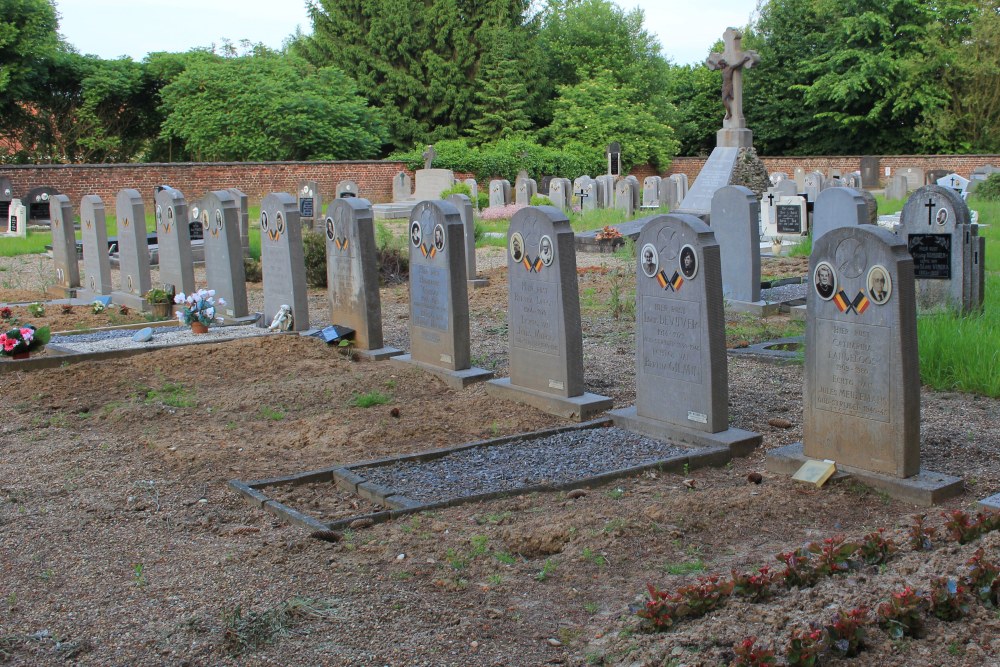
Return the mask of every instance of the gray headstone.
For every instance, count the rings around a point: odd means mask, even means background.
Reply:
[[[952,189],[930,184],[919,189],[909,197],[900,215],[900,232],[914,261],[915,289],[917,306],[922,312],[952,308],[965,313],[982,308],[985,259],[985,238],[978,235],[978,225],[971,224],[971,214],[965,201]]]
[[[327,209],[326,232],[328,292],[331,322],[355,329],[355,346],[361,350],[375,350],[383,348],[383,337],[377,256],[372,209],[369,201],[359,198],[334,201]]]
[[[511,201],[511,187],[509,181],[502,179],[496,179],[489,182],[489,203],[490,207],[502,207],[508,205]]]
[[[207,288],[217,291],[215,296],[224,298],[226,305],[217,308],[217,316],[224,318],[239,318],[248,316],[248,307],[244,267],[239,229],[239,211],[234,197],[225,190],[209,192],[199,203],[200,220],[204,230],[205,267]]]
[[[777,185],[781,181],[788,179],[788,174],[783,172],[773,172],[769,174],[769,179],[773,185]]]
[[[472,281],[477,279],[478,273],[476,265],[475,228],[474,211],[470,198],[463,194],[450,195],[447,200],[455,206],[461,216],[464,232],[464,237],[467,280]]]
[[[83,282],[85,288],[78,290],[77,297],[90,302],[100,296],[110,295],[112,291],[112,282],[108,248],[105,207],[101,199],[96,195],[87,195],[82,198],[80,212],[84,270],[85,278]]]
[[[159,191],[155,196],[155,212],[159,262],[159,280],[162,285],[172,285],[176,293],[192,294],[195,290],[194,265],[188,220],[190,219],[187,201],[179,190],[167,188]]]
[[[447,169],[436,169],[428,168],[415,171],[415,186],[412,200],[421,201],[441,198],[441,193],[452,188],[455,182],[454,171]]]
[[[72,207],[68,196],[59,194],[52,197],[50,201],[53,260],[56,272],[56,286],[64,290],[73,290],[80,286],[80,275],[76,249],[76,243]]]
[[[265,327],[269,326],[283,304],[292,308],[292,325],[290,330],[303,331],[310,328],[307,287],[302,236],[302,225],[295,199],[287,193],[270,193],[262,200],[260,208],[261,246],[261,263],[264,297],[263,316],[258,324]],[[330,223],[326,222],[326,228],[329,233]]]
[[[588,177],[582,177],[576,181],[579,183],[579,190],[574,191],[579,198],[582,211],[590,211],[598,209],[600,205],[601,193],[600,183],[596,180]]]
[[[945,177],[951,172],[945,169],[932,169],[925,172],[925,180],[924,185],[937,184],[938,180]]]
[[[623,179],[616,184],[615,189],[615,208],[624,211],[626,216],[630,217],[634,214],[633,201],[633,196],[634,184],[627,179]]]
[[[322,217],[322,199],[318,184],[314,181],[305,181],[299,183],[297,199],[301,223],[303,228],[311,230],[315,229],[315,220]]]
[[[631,190],[632,200],[632,208],[634,211],[639,209],[641,205],[641,184],[636,176],[630,174],[625,177],[625,180],[631,182],[632,186]]]
[[[908,182],[905,176],[901,174],[895,174],[887,184],[885,190],[885,196],[888,201],[898,201],[906,198],[908,190]]]
[[[358,183],[353,180],[347,179],[339,182],[336,187],[335,191],[337,199],[341,198],[358,197],[360,196],[360,189]]]
[[[842,180],[843,186],[853,188],[857,190],[863,190],[862,180],[860,172],[852,172],[843,176]]]
[[[727,186],[716,191],[713,199],[711,213],[711,226],[720,249],[723,295],[726,300],[750,303],[760,302],[760,245],[759,232],[760,204],[751,190],[742,186]]]
[[[812,202],[816,201],[820,193],[824,190],[824,186],[826,179],[822,173],[817,171],[813,171],[805,175],[804,180],[804,192],[808,201]]]
[[[233,196],[237,204],[239,212],[240,228],[241,243],[245,257],[249,257],[249,198],[245,193],[237,188],[227,188],[226,190]]]
[[[478,201],[478,183],[475,178],[468,178],[463,180],[463,183],[470,188],[470,195],[469,195],[474,207],[478,209],[479,208]]]
[[[911,192],[923,186],[924,182],[924,170],[918,167],[904,167],[897,170],[895,174],[902,174],[907,180],[907,192]]]
[[[642,208],[658,208],[660,205],[660,192],[662,177],[653,175],[645,178],[643,182],[642,201]]]
[[[733,172],[739,153],[739,147],[716,147],[712,152],[690,190],[684,198],[677,209],[678,213],[687,213],[695,215],[709,215],[711,208],[712,197],[717,190],[730,184]]]
[[[551,180],[549,186],[549,197],[555,207],[565,211],[569,210],[571,206],[573,187],[569,179],[556,177]]]
[[[399,202],[411,198],[412,194],[412,180],[406,172],[401,171],[393,178],[392,189],[393,202]]]
[[[795,167],[793,174],[793,179],[797,186],[799,194],[800,193],[804,192],[805,184],[806,170],[801,167]]]
[[[880,184],[880,158],[877,156],[863,156],[860,161],[860,171],[862,183],[862,187],[866,189],[877,189]]]
[[[686,174],[673,174],[666,179],[665,184],[661,184],[661,193],[662,193],[664,186],[666,189],[666,193],[665,197],[661,194],[661,198],[670,209],[672,211],[678,208],[685,195],[684,179],[686,179]]]
[[[531,198],[537,194],[537,185],[534,179],[526,178],[519,178],[515,186],[515,203],[520,206],[529,206]]]
[[[144,296],[151,288],[150,266],[147,235],[145,224],[145,208],[140,193],[134,189],[123,189],[118,192],[116,199],[116,214],[120,277],[119,290],[112,292],[112,302],[145,311],[147,304]]]
[[[564,213],[555,207],[544,206],[522,209],[512,218],[508,232],[508,313],[510,378],[492,381],[491,385],[543,410],[583,420],[611,406],[611,400],[588,393],[586,402],[546,401],[545,396],[567,399],[584,396],[583,350],[574,240],[574,234]]]
[[[814,242],[810,263],[811,283],[807,299],[807,317],[803,447],[806,456],[897,477],[910,477],[920,470],[920,387],[913,272],[913,263],[908,254],[905,241],[884,229],[869,225],[836,228]]]
[[[815,202],[813,214],[812,233],[813,243],[831,230],[841,227],[871,224],[871,220],[867,200],[855,189],[839,187],[841,188],[829,188],[821,192]]]
[[[614,204],[615,181],[613,176],[607,175],[600,175],[595,180],[597,184],[596,190],[597,194],[597,207],[605,209],[613,208]]]
[[[801,193],[795,180],[787,179],[779,182],[775,187],[776,194],[782,196],[794,196]]]

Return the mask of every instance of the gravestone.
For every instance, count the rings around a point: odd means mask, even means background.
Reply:
[[[436,375],[452,388],[461,388],[492,377],[492,372],[471,366],[468,294],[465,261],[465,233],[459,212],[450,202],[432,200],[421,202],[412,210],[409,226],[410,282],[410,354],[391,358],[391,362],[412,364]]]
[[[80,212],[84,270],[83,288],[77,291],[77,298],[89,302],[112,293],[112,279],[108,249],[105,206],[98,195],[85,195],[81,201]]]
[[[260,207],[261,253],[261,264],[264,298],[263,315],[256,324],[261,327],[268,327],[284,304],[291,307],[292,322],[289,331],[304,331],[310,328],[304,254],[302,225],[295,199],[287,193],[269,193],[262,201]],[[325,228],[328,235],[331,225],[327,220]]]
[[[971,224],[971,215],[967,205],[956,191],[937,185],[928,185],[919,189],[910,196],[901,212],[899,233],[905,239],[914,264],[916,302],[919,311],[934,311],[952,308],[964,313],[981,310],[983,302],[983,288],[985,277],[985,237],[979,237],[978,226]]]
[[[694,184],[678,206],[677,212],[707,217],[711,209],[711,202],[715,191],[730,184],[739,153],[739,147],[720,147],[714,149],[696,179]]]
[[[933,169],[925,171],[925,180],[924,185],[937,184],[938,180],[945,177],[951,172],[945,169]]]
[[[13,186],[10,180],[6,177],[0,177],[0,220],[5,225],[8,218],[11,201],[13,200]]]
[[[520,206],[529,206],[532,197],[537,196],[537,185],[534,179],[527,177],[519,177],[515,186],[515,203]]]
[[[686,174],[672,174],[667,179],[667,188],[666,203],[672,211],[678,208],[687,194],[687,178]]]
[[[565,211],[570,210],[572,198],[572,183],[566,178],[560,178],[556,177],[551,180],[549,186],[549,198],[555,207]]]
[[[880,171],[880,158],[877,156],[862,156],[860,162],[860,170],[862,185],[863,189],[879,189],[881,176]]]
[[[2,235],[6,237],[26,237],[27,233],[27,225],[28,209],[18,198],[12,199],[8,211],[8,215],[6,221],[6,230]]]
[[[596,210],[600,207],[601,193],[601,184],[595,179],[587,177],[578,180],[580,183],[580,189],[576,191],[580,201],[582,211],[591,211]]]
[[[777,194],[784,197],[796,196],[802,192],[795,181],[787,178],[786,180],[780,181],[774,189]]]
[[[906,198],[908,190],[908,182],[905,176],[901,174],[895,174],[887,184],[885,190],[885,196],[888,201],[898,201]]]
[[[412,194],[412,181],[409,175],[405,171],[401,171],[393,178],[392,189],[393,202],[400,202],[411,198]]]
[[[552,176],[546,175],[540,179],[538,186],[538,194],[548,196],[550,190],[551,182],[553,178]]]
[[[463,180],[463,183],[470,188],[470,195],[469,195],[474,207],[477,209],[479,208],[478,199],[478,183],[475,178],[468,178]]]
[[[643,182],[642,195],[642,208],[647,209],[659,208],[660,204],[660,190],[663,178],[654,175],[645,178]]]
[[[633,202],[632,205],[633,210],[638,210],[641,205],[641,185],[637,177],[629,173],[624,179],[632,183],[631,193]]]
[[[343,198],[356,197],[360,196],[360,192],[359,185],[355,181],[348,179],[339,182],[335,188],[336,198]]]
[[[338,199],[328,206],[325,227],[327,262],[327,289],[331,322],[336,325],[354,329],[353,349],[363,356],[375,360],[382,360],[403,353],[398,349],[384,346],[379,287],[379,275],[372,208],[368,200],[360,198]]]
[[[205,268],[207,289],[216,290],[216,296],[224,298],[227,304],[217,309],[217,315],[223,319],[248,317],[248,307],[245,276],[239,228],[239,211],[234,197],[224,189],[207,193],[200,203],[200,218],[204,231]]]
[[[611,142],[606,151],[608,170],[607,175],[614,176],[621,174],[621,146],[619,142]]]
[[[812,233],[813,243],[827,233],[839,227],[872,224],[867,200],[855,189],[839,187],[827,189],[820,193],[814,205],[812,224]]]
[[[965,198],[970,181],[956,173],[950,173],[937,181],[937,185],[951,189],[956,192],[961,196]]]
[[[751,189],[741,186],[727,186],[715,192],[711,212],[712,229],[720,250],[723,296],[729,309],[738,312],[752,312],[758,315],[765,315],[778,312],[778,304],[767,304],[761,300],[760,287],[761,282],[759,225],[760,213],[760,203]]]
[[[624,211],[626,217],[630,217],[634,214],[633,201],[633,194],[634,186],[632,182],[624,178],[615,185],[615,208]]]
[[[903,175],[907,181],[907,193],[914,191],[923,186],[925,177],[923,169],[916,167],[904,167],[896,170],[896,175]]]
[[[227,188],[226,191],[233,195],[238,207],[239,213],[241,245],[243,249],[244,257],[250,257],[249,240],[249,198],[245,193],[237,188]]]
[[[194,274],[194,263],[190,235],[189,213],[187,201],[180,191],[172,188],[165,188],[156,193],[154,200],[159,261],[159,283],[178,293],[191,294],[196,290]]]
[[[828,179],[842,179],[842,170],[838,168],[828,168]]]
[[[50,201],[52,244],[52,254],[56,275],[56,284],[48,288],[47,293],[54,298],[62,299],[73,298],[80,283],[80,275],[76,249],[76,240],[74,227],[72,206],[67,196],[59,194],[53,196]]]
[[[746,454],[760,443],[762,436],[729,426],[727,366],[720,251],[711,228],[694,216],[672,214],[653,217],[642,229],[637,244],[636,335],[637,363],[636,406],[611,412],[616,425],[656,438],[703,446],[712,446],[725,453]]]
[[[442,192],[453,187],[455,180],[453,171],[449,169],[440,169],[426,168],[415,171],[415,188],[411,199],[417,202],[427,200],[440,200]]]
[[[564,213],[555,207],[543,206],[523,209],[512,218],[508,231],[508,320],[510,377],[490,381],[487,386],[488,393],[530,405],[550,414],[581,421],[610,408],[613,404],[610,398],[586,392],[584,383],[582,337],[574,242],[574,234]]]
[[[597,184],[596,190],[597,194],[597,208],[608,209],[613,208],[614,204],[615,181],[613,176],[605,175],[600,175],[595,180]]]
[[[57,189],[49,186],[35,187],[22,198],[22,202],[28,207],[28,216],[26,220],[27,225],[37,220],[40,223],[51,221],[51,213],[50,206],[51,198],[60,193]]]
[[[476,264],[475,228],[474,211],[470,198],[464,194],[458,193],[448,197],[448,201],[454,205],[461,216],[464,232],[466,267],[466,273],[469,288],[474,289],[485,287],[489,284],[488,279],[479,277]]]
[[[150,264],[147,235],[145,225],[145,209],[140,193],[134,189],[122,189],[117,193],[116,202],[117,236],[120,274],[118,290],[112,292],[112,301],[116,304],[139,310],[148,310],[145,295],[151,288]]]
[[[489,182],[489,207],[502,207],[510,204],[511,188],[509,181],[502,179],[496,179]]]
[[[818,171],[813,171],[805,175],[804,184],[804,192],[807,200],[810,202],[815,202],[820,194],[824,189],[824,185],[826,180],[822,173]]]
[[[800,167],[796,167],[794,170],[794,176],[793,180],[795,181],[798,191],[798,193],[803,193],[805,190],[805,182],[806,172],[804,168]]]
[[[788,196],[778,193],[773,199],[765,198],[768,203],[768,216],[764,233],[767,237],[780,239],[784,236],[802,236],[807,234],[809,230],[809,220],[807,210],[807,203],[804,197],[797,195]]]
[[[773,185],[771,186],[777,185],[781,181],[788,179],[788,174],[783,172],[771,172],[769,175],[769,179]]]
[[[299,183],[298,192],[298,207],[302,228],[311,230],[315,229],[316,223],[316,218],[322,216],[322,198],[319,190],[318,185],[315,181],[305,181]]]
[[[809,264],[811,283],[808,293],[804,395],[804,425],[802,442],[767,453],[767,467],[774,472],[794,472],[805,459],[835,460],[837,467],[863,482],[887,491],[892,496],[925,506],[962,490],[960,479],[920,470],[920,374],[917,340],[913,266],[905,241],[887,230],[870,225],[840,227],[815,240]]]

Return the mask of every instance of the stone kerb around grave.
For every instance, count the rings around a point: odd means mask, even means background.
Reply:
[[[105,207],[100,197],[96,195],[87,195],[82,198],[80,208],[81,234],[83,246],[84,278],[84,287],[77,292],[77,298],[89,302],[101,297],[110,295],[112,291],[112,281],[110,263],[108,255],[108,244]]]
[[[656,438],[684,444],[725,447],[727,454],[743,455],[761,443],[761,435],[729,426],[727,362],[725,344],[725,326],[719,246],[711,229],[696,217],[684,213],[653,217],[644,227],[637,242],[636,337],[637,357],[636,406],[612,412],[616,425]]]
[[[189,213],[187,201],[180,191],[172,188],[164,188],[155,194],[154,202],[159,260],[159,283],[165,287],[173,289],[175,293],[191,294],[195,290],[194,263],[190,234]]]
[[[493,372],[471,366],[468,293],[465,260],[465,233],[460,214],[452,203],[439,200],[428,200],[418,204],[411,213],[408,230],[410,266],[410,354],[391,358],[391,362],[412,364],[436,375],[453,388],[462,388],[472,383],[490,379]]]
[[[145,295],[151,288],[150,266],[147,235],[145,225],[145,208],[140,193],[134,189],[123,189],[118,192],[116,199],[116,210],[120,281],[119,289],[112,292],[112,301],[117,304],[140,310],[147,310]]]
[[[955,478],[920,470],[920,384],[912,258],[907,253],[905,240],[887,230],[868,225],[842,227],[829,232],[815,243],[810,261],[803,412],[804,419],[803,442],[768,453],[768,470],[792,474],[806,458],[832,460],[843,470],[902,499],[927,505],[961,489],[961,482]]]
[[[216,290],[216,297],[222,297],[227,304],[217,310],[219,318],[243,318],[248,316],[248,306],[245,276],[239,227],[239,210],[235,199],[231,193],[222,190],[208,192],[200,203],[200,218],[204,232],[205,266],[207,289]]]
[[[264,301],[262,318],[258,322],[258,326],[269,327],[283,306],[291,307],[291,326],[283,325],[281,330],[302,331],[309,329],[310,324],[302,231],[302,224],[296,200],[289,193],[269,193],[262,201],[260,207],[261,251],[261,265],[263,280]]]
[[[76,242],[72,206],[67,196],[59,194],[51,197],[50,205],[53,262],[55,266],[56,284],[48,288],[47,293],[55,298],[73,298],[76,294],[76,288],[80,287],[80,275],[76,249]]]
[[[384,346],[378,270],[372,203],[363,198],[342,198],[328,205],[325,223],[328,295],[331,323],[351,328],[355,331],[353,349],[361,355],[378,361],[403,353],[398,349]]]
[[[489,381],[486,390],[501,397],[531,405],[545,412],[580,421],[611,408],[611,398],[585,392],[583,372],[582,333],[577,278],[574,234],[564,213],[554,206],[521,208],[512,218],[507,236],[508,296],[508,325],[510,377]]]
[[[971,215],[967,205],[960,195],[951,189],[936,185],[928,185],[920,188],[909,197],[901,213],[900,233],[907,242],[909,251],[914,260],[917,306],[920,311],[945,310],[951,308],[964,312],[982,309],[983,298],[985,238],[978,236],[978,225],[971,225]]]

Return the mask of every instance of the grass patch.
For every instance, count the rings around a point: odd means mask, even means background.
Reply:
[[[745,343],[749,345],[781,338],[793,337],[803,335],[805,331],[805,322],[784,317],[780,318],[760,317],[750,313],[734,313],[727,319],[726,328],[727,347]]]
[[[168,407],[183,408],[194,407],[197,403],[194,397],[194,392],[178,383],[167,382],[159,389],[147,389],[145,393],[144,402],[147,405],[152,405],[158,403]]]
[[[263,406],[259,408],[259,413],[263,418],[275,421],[279,421],[285,419],[285,412],[279,409],[268,407],[270,406]]]
[[[335,617],[333,602],[300,598],[293,598],[287,601],[259,612],[251,611],[244,614],[242,607],[238,606],[232,611],[224,614],[224,646],[230,654],[237,655],[272,643],[279,637],[304,622],[311,620],[325,620]]]
[[[354,395],[349,402],[349,405],[353,407],[367,408],[388,403],[392,400],[391,396],[376,390],[370,392]]]
[[[686,575],[704,571],[706,568],[705,564],[699,558],[691,561],[673,562],[668,562],[664,564],[663,569],[667,574],[674,575]]]

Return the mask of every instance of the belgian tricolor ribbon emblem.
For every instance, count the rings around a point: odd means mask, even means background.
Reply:
[[[520,263],[528,272],[540,272],[544,265],[544,263],[539,256],[535,260],[531,260],[530,257],[525,254]]]
[[[870,301],[861,290],[852,302],[842,289],[832,298],[834,303],[842,313],[848,313],[853,311],[859,315],[864,313],[870,305]]]
[[[349,242],[349,238],[344,238],[342,239],[338,237],[334,239],[334,244],[337,249],[343,251],[347,249]]]
[[[683,278],[679,273],[675,271],[672,276],[668,279],[664,271],[662,270],[656,274],[656,279],[661,288],[670,290],[676,292],[680,289],[684,282]]]
[[[428,246],[425,244],[421,244],[420,247],[422,254],[427,258],[432,260],[435,256],[437,251],[436,247],[432,245]],[[346,242],[345,245],[346,248]]]

